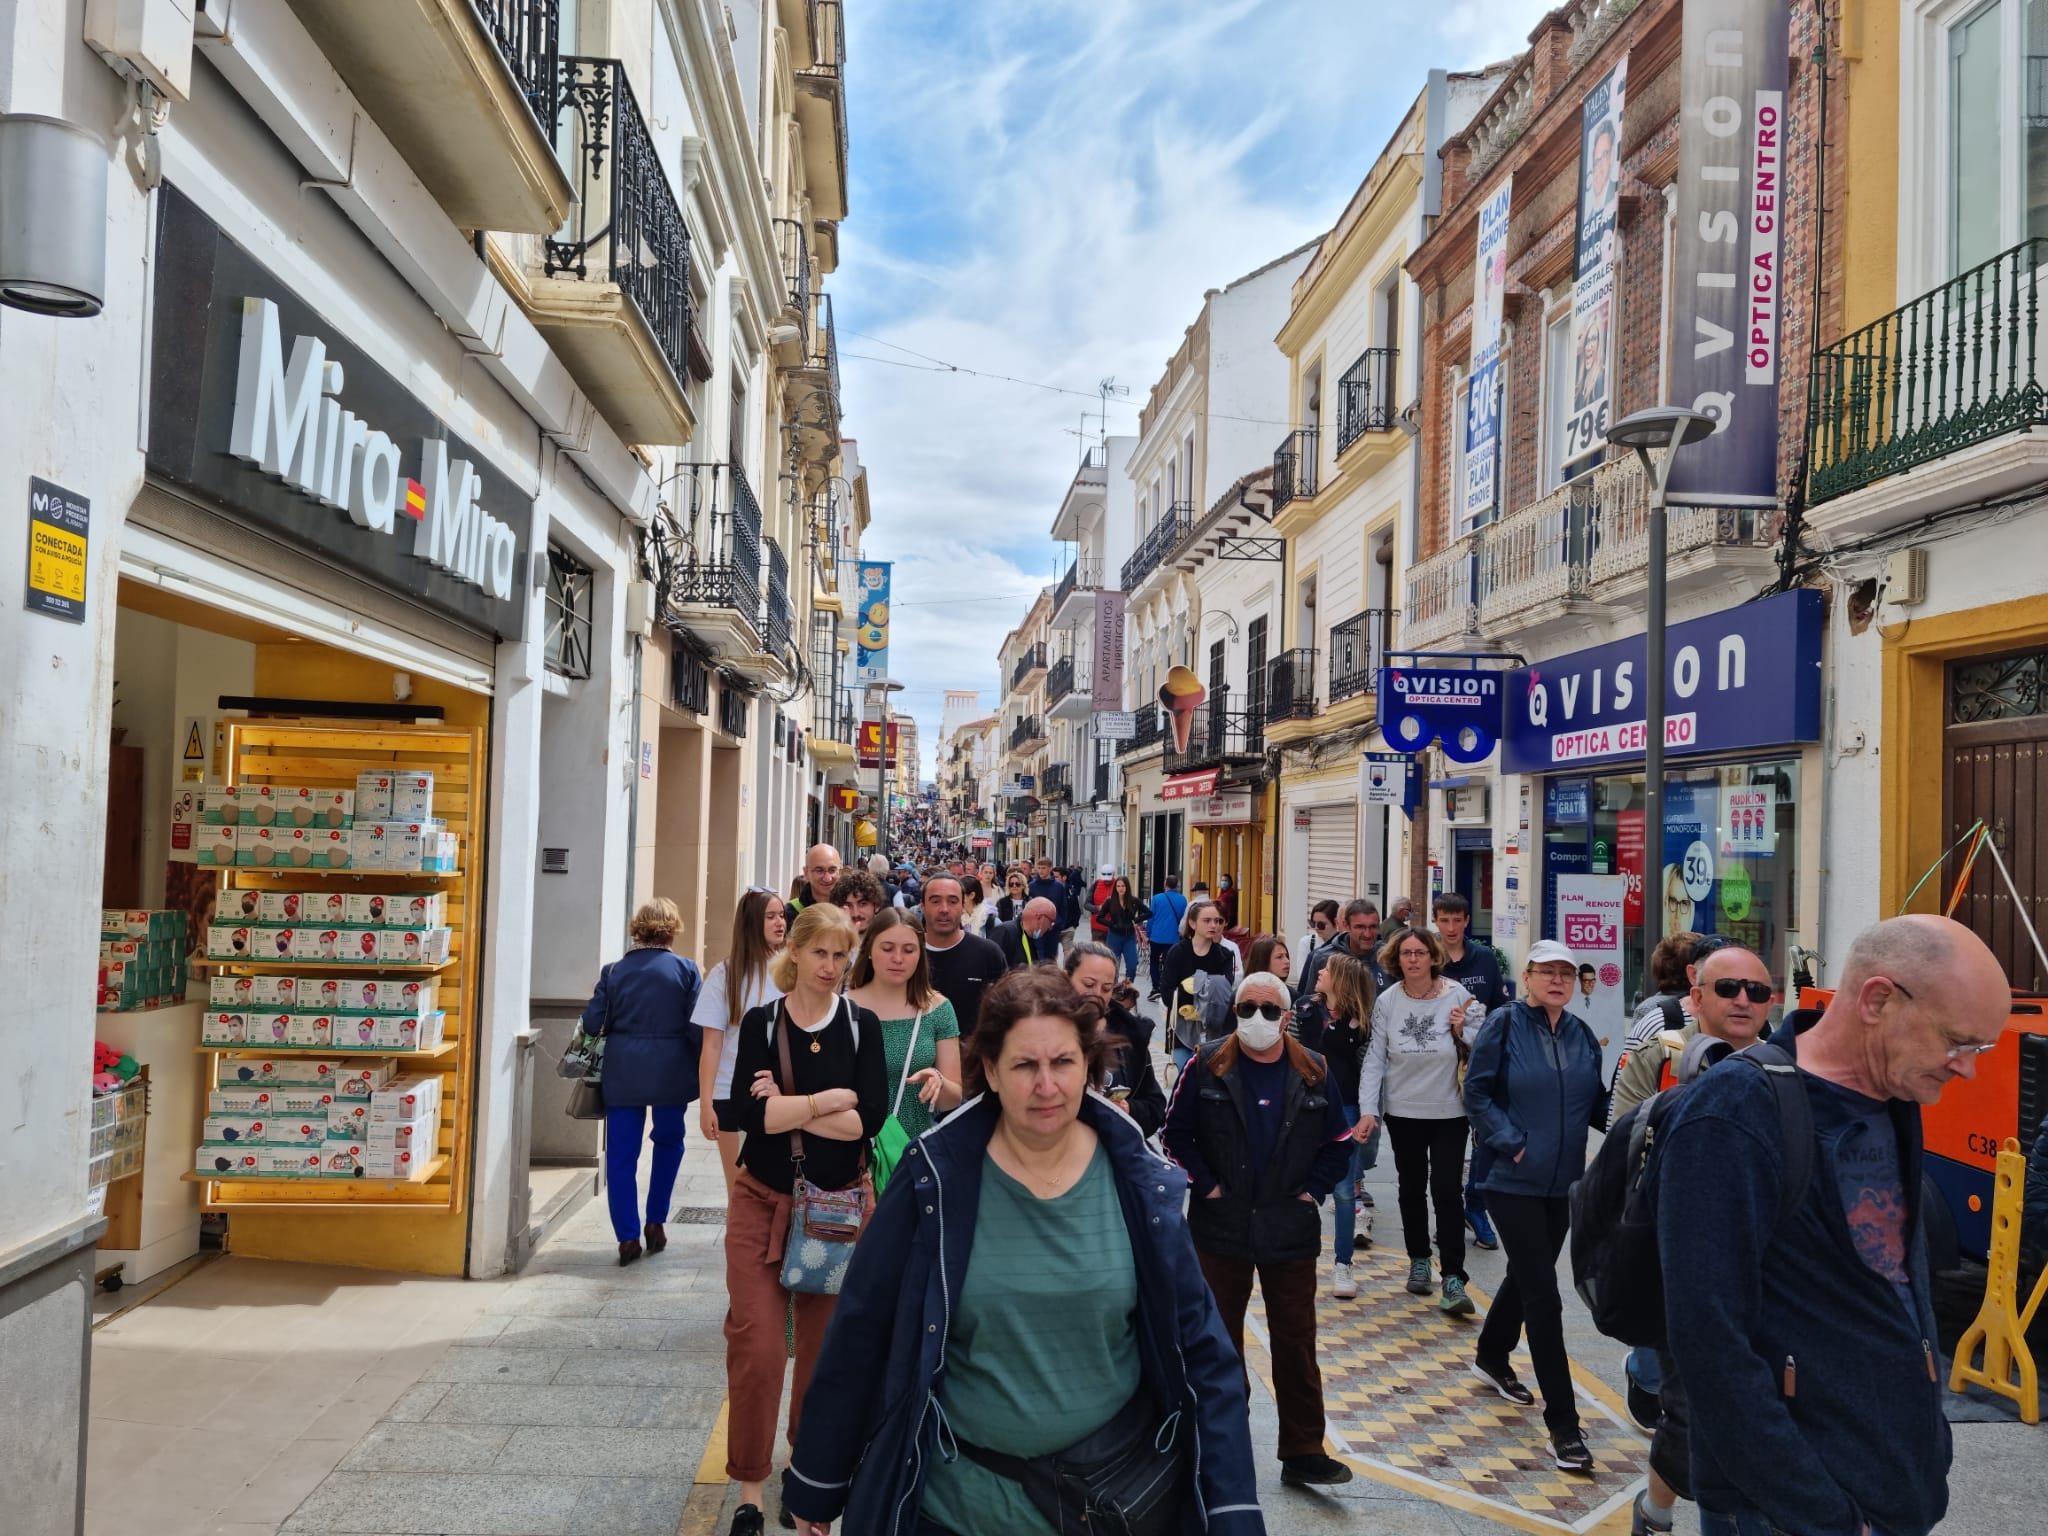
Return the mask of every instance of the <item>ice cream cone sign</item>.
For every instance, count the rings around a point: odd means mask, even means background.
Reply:
[[[1194,715],[1205,699],[1206,691],[1197,674],[1185,666],[1174,666],[1169,670],[1165,683],[1159,691],[1159,702],[1166,708],[1175,752],[1187,752]]]

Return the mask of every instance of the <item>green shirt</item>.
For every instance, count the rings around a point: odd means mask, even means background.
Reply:
[[[1064,1195],[1041,1201],[986,1156],[970,1260],[952,1324],[940,1400],[954,1433],[962,1440],[1022,1458],[1061,1450],[1101,1428],[1139,1389],[1140,1365],[1135,1333],[1137,1290],[1135,1262],[1107,1152],[1099,1146],[1081,1178]],[[922,1514],[947,1529],[979,1536],[1047,1536],[1054,1531],[1016,1484],[962,1455],[953,1461],[934,1458],[923,1493]]]
[[[904,1082],[906,1048],[910,1046],[914,1016],[881,1020],[889,1098],[904,1129],[914,1139],[933,1126],[930,1109],[918,1098],[916,1084],[904,1086],[899,1104],[897,1097],[898,1085]],[[960,1032],[952,1003],[940,997],[917,1025],[914,1059],[909,1064],[910,1074],[936,1066],[937,1041],[959,1038]]]

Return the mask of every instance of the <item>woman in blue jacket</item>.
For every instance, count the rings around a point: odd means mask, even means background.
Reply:
[[[685,1145],[687,1106],[698,1096],[700,1031],[691,1020],[701,983],[695,963],[672,952],[682,930],[681,913],[673,901],[659,897],[637,909],[629,929],[633,948],[602,970],[597,987],[581,1018],[585,1032],[605,1037],[602,1089],[606,1108],[606,1161],[609,1208],[622,1266],[638,1260],[644,1252],[657,1253],[666,1247],[665,1224]],[[637,1165],[651,1110],[654,1149],[643,1230],[637,1198]]]
[[[1569,948],[1545,939],[1532,945],[1524,971],[1524,997],[1491,1013],[1473,1043],[1463,1096],[1474,1130],[1495,1155],[1481,1186],[1508,1261],[1508,1276],[1496,1295],[1476,1344],[1474,1372],[1509,1401],[1528,1406],[1535,1397],[1513,1372],[1508,1358],[1525,1328],[1556,1464],[1562,1470],[1589,1474],[1593,1468],[1578,1416],[1564,1339],[1556,1266],[1569,1226],[1569,1188],[1585,1172],[1588,1131],[1604,1112],[1601,1045],[1586,1022],[1566,1009],[1576,990],[1578,965]]]
[[[805,1414],[784,1482],[784,1501],[805,1536],[821,1536],[835,1519],[856,1536],[1010,1536],[1060,1527],[1042,1474],[1050,1458],[1095,1463],[1134,1443],[1135,1462],[1122,1504],[1134,1530],[1182,1536],[1261,1536],[1241,1365],[1209,1295],[1182,1214],[1187,1178],[1148,1149],[1137,1127],[1092,1089],[1110,1049],[1096,1004],[1049,967],[1009,973],[987,992],[964,1067],[974,1098],[908,1148],[853,1256],[811,1385],[812,1401],[833,1403],[833,1412]]]

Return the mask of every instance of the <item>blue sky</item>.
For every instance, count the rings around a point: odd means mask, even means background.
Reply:
[[[1417,6],[1378,0],[848,0],[851,207],[832,288],[845,383],[845,432],[858,440],[875,510],[866,552],[895,562],[890,672],[908,685],[897,706],[917,717],[930,773],[945,688],[979,688],[988,712],[1001,704],[995,649],[1064,560],[1047,532],[1080,450],[1076,435],[1099,380],[1112,375],[1132,393],[1110,409],[1109,431],[1135,432],[1138,406],[1198,312],[1203,295],[1328,228],[1434,67],[1467,68],[1512,54],[1548,7],[1537,0],[1447,0]],[[1075,395],[961,375],[937,362],[1063,387]]]

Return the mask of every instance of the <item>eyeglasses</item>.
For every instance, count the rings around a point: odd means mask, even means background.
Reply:
[[[1278,1022],[1287,1010],[1282,1005],[1274,1003],[1257,1003],[1247,1000],[1235,1004],[1235,1012],[1238,1019],[1249,1020],[1255,1015],[1261,1015],[1269,1021]]]
[[[1576,981],[1578,974],[1576,966],[1561,962],[1552,962],[1528,967],[1530,974],[1554,980]]]
[[[1773,990],[1769,983],[1735,978],[1719,978],[1711,984],[1716,997],[1732,1001],[1740,992],[1753,1004],[1765,1004],[1772,998]]]
[[[1995,1039],[1989,1042],[1956,1042],[1945,1030],[1940,1032],[1944,1045],[1945,1060],[1953,1061],[1979,1057],[1997,1048],[2000,1041]],[[1914,994],[1900,983],[1890,978],[1885,978],[1896,992],[1911,1000],[1916,1000]]]

